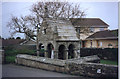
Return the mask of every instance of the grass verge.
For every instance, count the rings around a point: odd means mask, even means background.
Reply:
[[[17,57],[13,56],[6,56],[6,60],[5,58],[6,62],[7,63],[15,63],[15,58]]]
[[[100,63],[103,64],[114,65],[118,65],[118,62],[117,61],[105,60],[100,60]]]

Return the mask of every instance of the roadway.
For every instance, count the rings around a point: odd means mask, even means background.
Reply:
[[[71,75],[62,73],[54,72],[45,70],[39,69],[28,67],[18,65],[12,64],[5,64],[7,65],[3,65],[2,68],[2,77],[75,77],[73,78],[78,77],[81,79],[94,79],[92,78],[91,78],[80,76]]]

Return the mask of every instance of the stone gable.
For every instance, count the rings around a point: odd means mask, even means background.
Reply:
[[[59,58],[60,52],[61,51],[60,49],[59,51],[61,45],[63,45],[63,48],[65,49],[61,49],[63,50],[61,53],[65,54],[64,55],[63,59],[68,59],[69,53],[66,52],[70,51],[69,47],[68,49],[69,45],[73,45],[71,46],[74,47],[72,51],[71,49],[71,52],[74,53],[74,57],[72,58],[76,58],[77,56],[77,52],[74,52],[80,49],[79,48],[79,38],[76,31],[75,30],[75,29],[70,21],[66,19],[61,18],[57,19],[53,18],[45,18],[43,21],[42,25],[40,29],[39,36],[38,34],[39,38],[39,43],[44,45],[45,49],[46,50],[47,50],[46,54],[45,55],[46,57],[50,57],[52,55],[50,54],[52,51],[53,48],[54,50],[54,58]],[[51,46],[53,47],[48,47]],[[75,51],[73,50],[76,49]]]

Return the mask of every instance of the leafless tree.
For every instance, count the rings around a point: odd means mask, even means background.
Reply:
[[[21,16],[20,18],[13,16],[12,17],[10,23],[9,21],[7,26],[11,29],[10,31],[12,36],[13,35],[17,33],[23,33],[29,37],[31,39],[35,40],[36,35],[34,34],[35,30],[35,28],[38,28],[38,25],[41,26],[41,24],[44,18],[48,17],[52,18],[56,18],[60,17],[69,19],[70,18],[83,18],[81,17],[85,16],[85,12],[83,11],[81,11],[80,6],[79,4],[75,4],[66,2],[40,2],[33,4],[31,9],[30,10],[32,13],[32,15],[24,16],[26,17]],[[48,16],[45,16],[46,15]]]
[[[85,12],[80,9],[80,5],[79,4],[75,4],[66,2],[40,2],[33,4],[33,5],[30,10],[32,14],[24,17],[22,15],[20,18],[13,16],[12,17],[11,21],[7,23],[9,24],[7,25],[11,30],[11,34],[13,35],[17,33],[23,33],[30,39],[32,39],[36,41],[37,42],[36,45],[38,51],[39,49],[38,38],[35,39],[35,37],[39,37],[37,35],[39,34],[34,34],[35,31],[37,31],[38,33],[39,29],[38,31],[39,27],[37,26],[41,26],[42,22],[46,17],[53,18],[60,18],[58,17],[63,18],[69,19],[72,18],[81,18],[85,16]],[[74,22],[74,20],[71,21]],[[37,30],[34,29],[38,28],[37,29]]]
[[[42,18],[46,17],[44,16],[46,13],[46,7],[48,10],[47,11],[47,15],[50,17],[55,18],[59,17],[68,18],[76,18],[74,17],[79,18],[80,18],[86,14],[84,12],[80,10],[80,5],[78,4],[74,4],[74,6],[71,2],[71,4],[67,2],[49,2],[43,3],[45,2],[40,2],[38,3],[33,5],[32,9],[31,10],[32,12],[36,14],[36,15],[41,17]]]
[[[10,22],[9,21],[7,25],[10,29],[10,31],[12,36],[17,33],[23,33],[32,39],[35,39],[33,37],[37,36],[33,34],[35,30],[33,28],[31,24],[33,24],[33,22],[31,22],[30,18],[35,19],[33,17],[29,16],[17,18],[17,17],[12,16],[12,18]],[[33,21],[34,21],[34,20],[33,19]]]

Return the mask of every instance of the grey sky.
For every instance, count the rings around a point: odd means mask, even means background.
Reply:
[[[87,17],[94,18],[100,18],[101,19],[109,25],[110,25],[109,29],[117,29],[118,27],[118,3],[116,2],[87,2],[85,3],[81,3],[81,5],[84,9],[85,6],[87,8],[88,6],[88,9],[86,13],[87,13]]]
[[[6,38],[10,37],[9,28],[7,27],[6,26],[9,21],[10,21],[12,15],[13,16],[17,16],[18,17],[28,15],[30,14],[30,11],[29,10],[33,3],[31,2],[4,2],[6,3],[2,3],[2,37]],[[23,37],[24,34],[18,34],[16,35],[14,36],[16,37],[18,36]]]
[[[99,18],[106,22],[106,23],[110,25],[109,29],[117,29],[118,27],[118,3],[116,2],[80,2],[82,10],[88,9],[86,11],[87,16],[85,17],[94,18]],[[30,9],[32,4],[34,3],[32,2],[7,2],[7,3],[5,2],[3,3],[2,4],[2,37],[7,38],[10,36],[9,31],[9,30],[6,26],[7,22],[10,20],[11,16],[11,15],[19,17],[22,15],[24,16],[30,14],[29,8]],[[15,37],[20,36],[24,37],[22,36],[24,35],[18,34],[16,35],[15,36]]]

